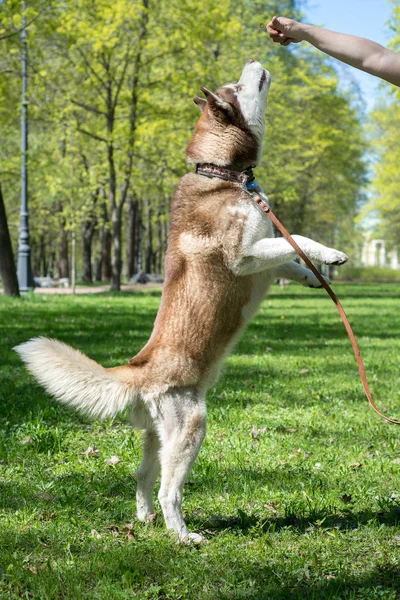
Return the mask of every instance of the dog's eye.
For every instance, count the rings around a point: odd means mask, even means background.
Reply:
[[[236,88],[236,92],[238,92],[242,90],[243,89],[243,85],[236,85],[235,88]]]

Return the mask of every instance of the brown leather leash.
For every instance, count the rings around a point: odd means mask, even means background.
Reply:
[[[258,194],[250,193],[252,197],[264,213],[266,213],[273,223],[302,259],[317,278],[323,287],[327,292],[336,306],[345,327],[353,348],[364,390],[370,405],[377,414],[388,422],[400,425],[400,421],[386,416],[380,412],[373,400],[369,387],[359,347],[346,314],[339,300],[331,288],[327,283],[313,264],[308,258],[279,220]]]

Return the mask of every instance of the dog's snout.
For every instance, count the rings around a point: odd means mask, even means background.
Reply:
[[[248,65],[253,63],[256,61],[253,59],[249,59],[247,62]]]

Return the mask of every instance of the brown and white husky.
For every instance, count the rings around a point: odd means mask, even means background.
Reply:
[[[284,238],[274,238],[272,224],[240,183],[190,172],[180,180],[172,203],[170,236],[165,265],[165,283],[160,306],[151,337],[143,349],[126,365],[114,368],[105,368],[60,341],[37,337],[15,348],[38,381],[60,401],[95,417],[106,418],[130,406],[130,417],[133,427],[144,430],[144,456],[137,473],[137,517],[144,522],[154,513],[153,489],[161,469],[161,486],[158,496],[167,528],[174,530],[181,540],[201,541],[201,536],[188,530],[181,513],[182,493],[184,482],[198,453],[206,432],[206,392],[216,381],[222,362],[264,297],[272,281],[277,278],[291,279],[308,286],[319,287],[319,282],[309,270],[294,262],[295,252]],[[195,98],[201,114],[186,153],[190,163],[213,165],[221,171],[228,169],[238,174],[259,163],[265,128],[264,116],[271,77],[259,62],[248,60],[237,84],[224,85],[214,93],[202,87],[205,98]],[[309,258],[328,265],[344,263],[347,259],[345,254],[301,236],[293,236]]]

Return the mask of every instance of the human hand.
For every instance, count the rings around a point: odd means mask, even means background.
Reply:
[[[269,35],[273,42],[279,43],[284,46],[302,41],[302,24],[294,20],[287,18],[274,16],[266,28]]]

